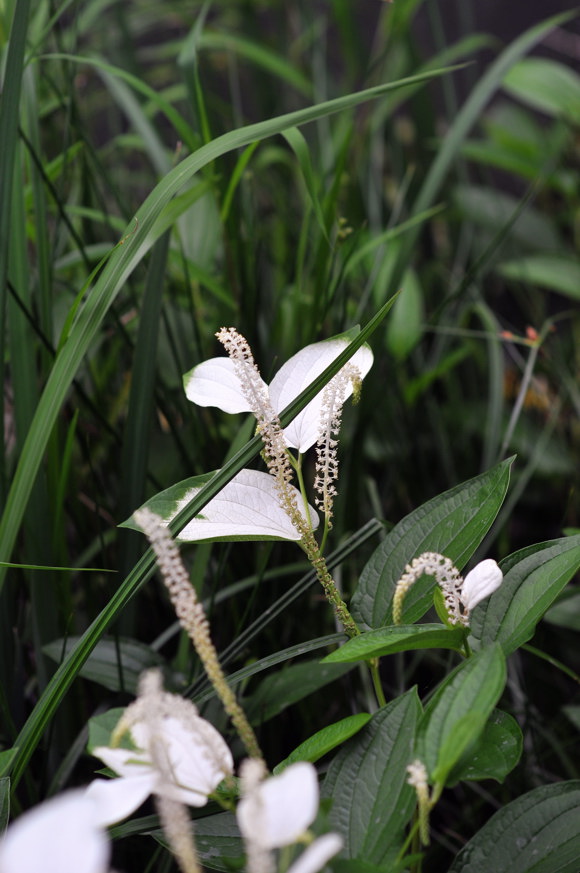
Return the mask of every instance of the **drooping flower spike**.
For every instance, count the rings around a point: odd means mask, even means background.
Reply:
[[[438,553],[428,552],[422,554],[406,566],[403,574],[396,585],[393,600],[393,620],[395,624],[401,624],[404,596],[417,579],[424,574],[434,576],[443,594],[450,624],[469,626],[470,612],[479,602],[492,594],[501,584],[503,580],[502,571],[493,559],[486,559],[475,566],[464,579],[450,559]]]

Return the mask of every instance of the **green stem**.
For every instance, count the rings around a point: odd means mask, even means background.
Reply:
[[[379,658],[374,658],[368,662],[371,674],[376,697],[380,707],[386,706],[386,698],[385,698],[380,678],[379,667]]]
[[[305,517],[310,525],[310,512],[302,469],[302,460],[303,456],[301,453],[296,460],[290,451],[288,452],[290,462],[296,473],[305,513]]]

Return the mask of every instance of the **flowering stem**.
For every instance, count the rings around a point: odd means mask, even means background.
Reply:
[[[304,530],[301,542],[308,558],[314,569],[328,599],[331,604],[347,635],[351,638],[360,634],[360,631],[341,596],[336,584],[329,571],[312,530]]]
[[[210,635],[209,623],[184,566],[178,549],[167,528],[162,525],[161,519],[147,508],[142,508],[133,515],[141,529],[146,535],[155,553],[158,566],[180,623],[190,638],[210,680],[227,713],[230,717],[250,757],[261,759],[262,755],[256,736],[243,710],[226,680]]]

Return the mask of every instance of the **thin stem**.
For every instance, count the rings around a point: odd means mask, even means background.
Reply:
[[[381,707],[385,706],[387,702],[383,690],[379,670],[379,658],[374,658],[368,662],[372,678],[374,688],[378,704]]]
[[[305,517],[310,523],[310,513],[305,483],[304,481],[302,467],[302,461],[303,455],[300,453],[296,459],[289,450],[288,455],[290,462],[296,473],[300,491],[302,498],[305,515]]]

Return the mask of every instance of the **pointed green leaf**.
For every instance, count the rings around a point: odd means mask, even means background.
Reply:
[[[522,60],[509,71],[504,80],[503,86],[510,94],[536,109],[549,115],[565,118],[575,124],[580,124],[580,76],[569,66],[544,58],[528,58]]]
[[[0,780],[0,837],[1,837],[8,825],[10,810],[10,781],[9,777],[2,777]]]
[[[501,647],[494,645],[465,660],[447,676],[429,702],[419,728],[417,748],[417,755],[425,764],[433,782],[443,782],[469,746],[478,739],[492,710],[503,690],[506,678],[506,666]]]
[[[88,723],[89,729],[89,735],[87,743],[87,750],[92,754],[92,749],[102,747],[110,747],[112,734],[118,723],[125,711],[123,707],[116,707],[98,715],[90,718]],[[124,748],[135,748],[130,738],[130,734],[126,733],[121,737],[120,746]]]
[[[79,675],[86,679],[93,681],[112,691],[125,691],[132,694],[136,693],[139,676],[146,670],[163,664],[162,658],[147,645],[131,639],[120,638],[112,639],[102,638],[97,644],[89,657],[80,670]],[[44,653],[59,665],[78,643],[80,637],[71,636],[65,640],[57,639],[43,647]]]
[[[499,642],[507,656],[532,637],[537,624],[558,595],[580,567],[580,536],[576,535],[536,545],[517,552],[500,563],[505,577],[500,588],[487,600],[478,605],[472,615],[471,625],[474,647],[478,648]]]
[[[351,858],[361,858],[371,864],[382,864],[392,859],[400,847],[403,833],[415,805],[415,793],[407,783],[406,767],[412,760],[416,727],[421,708],[415,688],[377,711],[369,722],[339,753],[330,766],[322,790],[322,795],[333,799],[330,815],[331,824],[345,840],[344,854]]]
[[[324,662],[341,663],[365,660],[407,650],[439,648],[460,650],[465,634],[462,628],[449,628],[442,624],[427,624],[423,625],[394,625],[366,632],[349,640],[339,648],[324,658]]]
[[[372,717],[367,713],[359,713],[347,717],[318,731],[293,750],[290,755],[274,767],[273,773],[277,774],[293,763],[299,761],[308,761],[314,763],[333,749],[345,742],[361,730]]]
[[[507,278],[517,280],[529,285],[533,285],[558,292],[576,300],[580,299],[580,261],[561,255],[545,255],[531,255],[501,263],[496,268],[501,275]]]
[[[260,724],[272,718],[291,705],[299,701],[342,676],[351,669],[352,665],[324,665],[316,661],[307,661],[289,665],[265,678],[254,693],[244,700],[244,710],[251,723]]]
[[[496,709],[486,723],[482,733],[475,746],[462,756],[446,779],[446,785],[450,787],[461,781],[475,781],[490,778],[501,783],[517,764],[521,755],[523,740],[521,729],[513,717],[502,711]]]
[[[301,535],[281,505],[277,491],[275,478],[267,473],[253,470],[241,470],[221,491],[206,504],[202,512],[187,524],[176,538],[180,542],[256,540],[299,540]],[[158,515],[167,526],[213,477],[215,472],[183,480],[151,498],[143,505]],[[313,508],[309,506],[311,523],[314,529],[318,526],[318,516]],[[303,515],[303,505],[301,496],[297,489],[293,488],[298,509]],[[120,526],[141,530],[132,517]]]
[[[486,870],[495,873],[577,873],[580,868],[580,780],[539,787],[527,793],[500,809],[463,848],[450,868],[449,873],[481,873]]]
[[[507,490],[512,457],[488,471],[434,498],[411,513],[398,523],[377,548],[364,569],[351,602],[351,612],[357,621],[368,628],[379,628],[392,624],[392,601],[396,584],[408,563],[423,552],[432,551],[447,555],[460,570],[473,554],[495,518],[503,502]],[[424,614],[432,603],[431,589],[434,583],[432,577],[421,577],[407,593],[404,603],[403,620],[407,624],[416,621]]]

